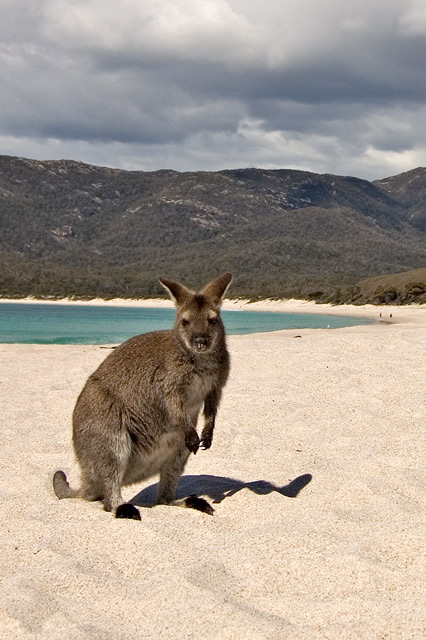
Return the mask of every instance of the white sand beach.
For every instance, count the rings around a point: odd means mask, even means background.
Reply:
[[[418,640],[426,638],[426,399],[426,307],[331,307],[290,301],[249,304],[250,308],[368,315],[378,320],[377,324],[333,330],[294,330],[228,338],[233,367],[219,412],[212,448],[190,457],[181,485],[181,495],[196,493],[208,499],[215,509],[214,516],[176,507],[140,508],[142,521],[116,520],[97,503],[56,499],[50,484],[55,469],[65,470],[72,485],[78,484],[78,471],[71,444],[71,413],[84,381],[109,351],[95,346],[0,345],[0,397],[2,432],[0,478],[0,637],[9,639],[72,640],[208,639],[213,640]],[[154,480],[125,489],[125,499],[152,505]],[[229,302],[233,308],[244,308],[246,302]]]

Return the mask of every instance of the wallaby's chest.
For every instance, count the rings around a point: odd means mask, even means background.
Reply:
[[[194,373],[191,377],[189,384],[186,391],[186,397],[195,399],[194,401],[202,402],[213,387],[213,380],[209,377]]]
[[[197,373],[199,372],[192,372],[188,379],[187,384],[182,391],[183,398],[182,399],[186,410],[191,417],[196,417],[202,408],[206,397],[215,385],[216,380],[212,375]]]

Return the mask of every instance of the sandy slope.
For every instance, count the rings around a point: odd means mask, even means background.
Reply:
[[[1,554],[0,559],[0,637],[54,639],[219,639],[223,640],[416,639],[426,638],[425,576],[426,558],[426,420],[425,409],[426,351],[426,309],[393,310],[393,323],[334,330],[301,330],[229,338],[233,372],[224,396],[212,449],[191,457],[181,484],[183,494],[196,492],[210,500],[216,509],[213,518],[191,510],[165,506],[142,510],[142,521],[119,521],[103,511],[100,504],[56,500],[50,485],[52,472],[63,467],[75,485],[79,472],[73,458],[70,421],[74,402],[86,377],[109,352],[99,347],[0,345],[1,466],[0,471]],[[153,481],[126,489],[125,496],[140,503],[151,501]]]

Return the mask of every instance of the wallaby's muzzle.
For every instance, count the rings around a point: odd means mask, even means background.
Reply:
[[[209,345],[211,341],[209,336],[203,335],[198,335],[196,336],[195,336],[193,341],[195,346],[197,350],[201,351],[207,348]]]

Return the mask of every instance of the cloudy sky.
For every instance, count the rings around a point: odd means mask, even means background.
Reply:
[[[214,170],[240,167],[295,168],[375,179],[426,165],[426,0],[0,0],[0,153],[42,159],[64,158],[128,169]]]

